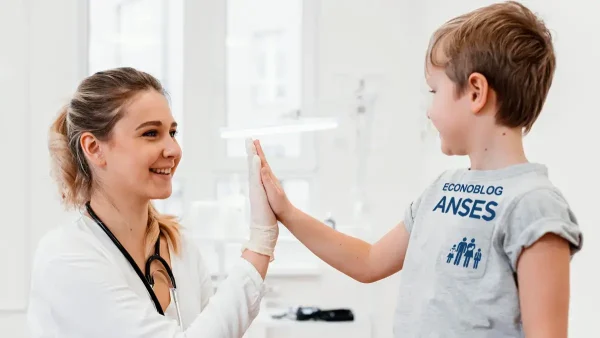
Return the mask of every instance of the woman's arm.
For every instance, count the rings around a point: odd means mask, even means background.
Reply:
[[[176,322],[157,313],[152,303],[132,291],[124,277],[115,271],[114,265],[100,253],[94,254],[78,254],[61,255],[37,265],[32,276],[31,301],[29,309],[29,321],[33,338],[47,337],[50,331],[54,336],[102,338],[106,337],[193,338],[241,338],[258,313],[263,292],[262,280],[253,265],[241,258],[239,264],[219,286],[219,291],[211,297],[210,301],[185,332],[181,331]]]
[[[527,338],[567,338],[569,299],[569,275],[570,253],[569,243],[562,238],[553,234],[548,234],[539,239],[536,243],[523,251],[518,260],[517,271],[519,287],[519,295],[524,331]]]

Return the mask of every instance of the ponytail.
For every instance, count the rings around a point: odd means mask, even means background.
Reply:
[[[148,224],[145,243],[146,253],[150,253],[154,250],[154,246],[159,237],[162,236],[166,238],[176,254],[178,254],[180,245],[179,240],[180,239],[179,224],[175,216],[160,214],[151,203],[149,203],[148,212]]]
[[[91,177],[84,171],[79,171],[76,148],[80,146],[76,143],[78,140],[74,138],[69,139],[68,112],[69,106],[65,105],[60,111],[58,116],[51,126],[49,134],[49,149],[51,160],[51,172],[58,184],[60,196],[64,204],[68,207],[76,207],[85,203],[89,197],[91,188]]]

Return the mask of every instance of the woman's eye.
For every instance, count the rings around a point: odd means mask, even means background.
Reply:
[[[178,133],[178,132],[177,130],[174,130],[170,131],[171,138],[172,137],[176,137]]]
[[[143,136],[148,137],[156,137],[158,133],[156,130],[152,130],[145,132],[143,135]]]
[[[431,90],[429,90],[429,93],[435,94],[436,92],[437,91]]]

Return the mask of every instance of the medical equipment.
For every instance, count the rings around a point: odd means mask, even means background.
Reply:
[[[286,312],[276,315],[272,315],[272,319],[290,319],[298,321],[307,321],[311,320],[315,321],[338,322],[343,322],[354,321],[354,313],[349,309],[335,309],[325,310],[315,307],[305,307],[301,306],[296,308],[291,308]]]
[[[100,219],[93,210],[89,202],[87,202],[86,207],[87,211],[90,216],[100,227],[107,235],[128,261],[144,284],[159,314],[164,315],[164,312],[156,295],[153,290],[154,284],[154,279],[150,273],[150,266],[153,261],[159,261],[163,266],[169,277],[171,284],[170,289],[171,299],[173,300],[176,310],[178,323],[181,328],[183,328],[177,293],[176,284],[174,276],[171,269],[167,263],[160,255],[160,236],[155,245],[155,253],[147,259],[145,267],[145,274],[143,274],[131,256],[114,235]]]

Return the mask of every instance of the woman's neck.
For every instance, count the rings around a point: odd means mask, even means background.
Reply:
[[[141,248],[143,251],[147,227],[148,217],[148,208],[149,200],[141,201],[136,199],[113,196],[110,196],[104,193],[94,193],[91,198],[90,203],[93,210],[109,229],[125,247]]]

